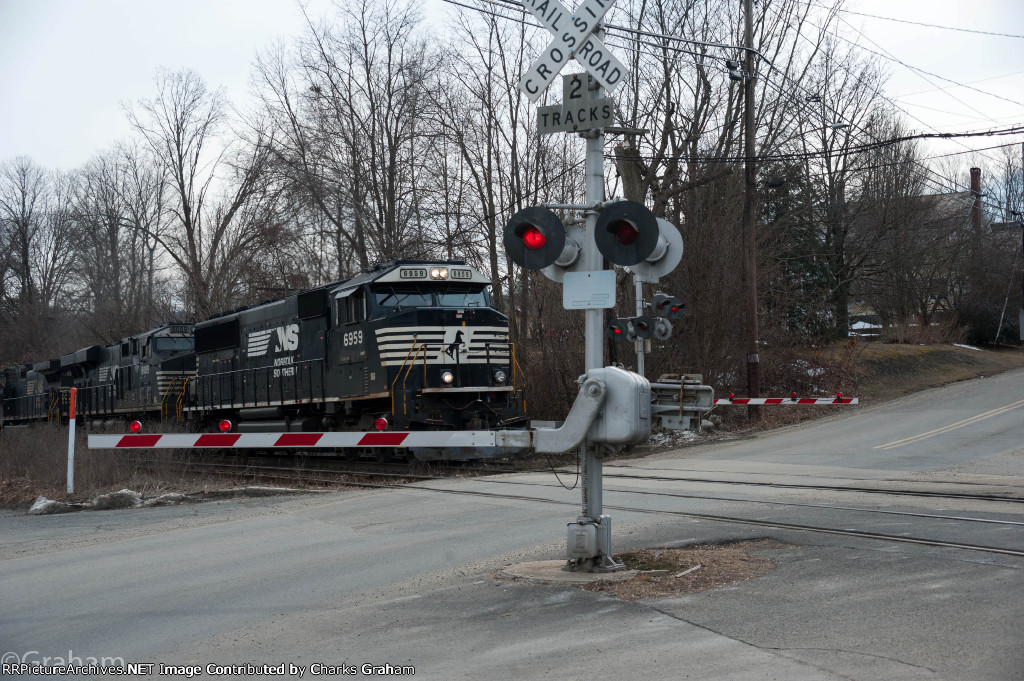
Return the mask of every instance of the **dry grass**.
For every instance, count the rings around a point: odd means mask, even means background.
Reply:
[[[1024,350],[1019,348],[992,350],[977,350],[951,345],[911,345],[874,343],[866,346],[858,362],[861,392],[866,402],[877,402],[895,398],[907,394],[960,381],[986,376],[1024,367]]]
[[[639,574],[631,580],[616,582],[596,582],[580,587],[587,590],[609,593],[623,600],[675,596],[690,594],[731,585],[765,575],[776,566],[768,556],[755,555],[756,552],[794,547],[771,539],[763,539],[716,545],[702,545],[679,549],[644,549],[615,555],[630,569],[653,571]]]
[[[76,436],[74,494],[66,494],[68,427],[40,424],[27,427],[5,429],[0,437],[0,504],[13,505],[29,504],[38,496],[65,501],[84,501],[97,495],[128,488],[148,496],[172,492],[201,492],[233,486],[237,481],[190,472],[187,466],[191,455],[167,450],[91,450],[87,448],[86,434],[79,431]]]

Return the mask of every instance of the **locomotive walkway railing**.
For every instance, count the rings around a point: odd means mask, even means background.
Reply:
[[[205,374],[194,379],[196,386],[195,394],[197,407],[203,408],[275,406],[281,404],[314,398],[318,395],[322,399],[326,399],[325,382],[325,358],[314,358],[286,367],[270,367],[244,368]],[[282,371],[287,368],[295,368],[295,373],[290,376],[274,376],[274,370]],[[318,374],[319,388],[314,380],[314,371]],[[266,386],[261,391],[260,386]]]

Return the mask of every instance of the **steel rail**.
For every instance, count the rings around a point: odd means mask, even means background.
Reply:
[[[624,479],[638,479],[675,482],[689,482],[767,487],[783,489],[808,489],[828,491],[839,491],[883,494],[901,496],[917,496],[931,498],[962,499],[967,500],[1008,502],[1013,503],[1024,503],[1024,498],[995,495],[982,495],[962,493],[950,493],[922,490],[896,490],[880,488],[819,485],[788,483],[774,483],[754,481],[717,480],[713,479],[684,477],[636,475],[613,473],[609,473],[605,476]]]
[[[800,502],[741,498],[617,488],[606,488],[606,491],[621,493],[675,498],[811,508],[922,518],[1014,526],[1024,526],[1024,521],[1018,521],[927,513]],[[293,473],[300,478],[302,473],[348,475],[383,478],[395,478],[407,480],[451,480],[450,476],[363,471],[351,469],[318,469],[275,466],[256,466],[245,464],[235,464],[210,462],[197,464],[199,466],[213,466],[238,469],[238,475],[244,475],[248,472],[263,471],[288,474]],[[523,481],[490,479],[481,476],[476,481],[493,484],[507,484],[525,486],[559,487],[555,484]],[[174,465],[188,466],[196,464],[187,463],[165,462]]]
[[[992,483],[973,481],[939,480],[910,480],[894,478],[869,478],[834,475],[821,475],[809,473],[797,473],[787,472],[783,475],[794,477],[817,478],[839,480],[849,480],[863,482],[886,482],[905,483],[921,485],[932,485],[941,484],[973,486],[1002,487],[1024,491],[1024,485],[1015,485],[1004,483]],[[777,472],[743,471],[735,471],[716,469],[695,469],[663,468],[640,466],[633,466],[626,464],[613,464],[612,469],[626,469],[642,471],[661,471],[693,473],[701,473],[738,474],[756,476],[777,476],[781,474]]]
[[[714,521],[847,536],[986,552],[1024,557],[1024,550],[1018,550],[883,534],[861,530],[842,530],[775,521],[769,521],[691,512],[621,506],[606,506],[617,510],[653,514],[666,514]],[[609,489],[609,491],[657,496],[806,507],[948,520],[1017,526],[1024,526],[1024,522],[931,514],[809,504],[793,502],[774,502],[763,500],[749,500],[654,492],[639,490]],[[457,490],[420,486],[320,479],[305,477],[306,481],[330,483],[339,483],[350,486],[384,489],[399,489],[420,490],[567,505],[575,503],[543,498],[465,490]],[[280,467],[250,467],[238,466],[247,469],[248,473],[265,477],[282,477],[278,471],[303,472],[307,469],[284,469]],[[382,477],[427,480],[448,480],[436,476],[406,475],[391,473],[362,473],[369,477]],[[556,487],[552,484],[515,481],[479,480],[483,482],[532,486]],[[312,472],[341,473],[327,469],[308,469]],[[238,472],[224,471],[216,474],[248,474],[244,471]],[[221,466],[234,466],[228,463]]]

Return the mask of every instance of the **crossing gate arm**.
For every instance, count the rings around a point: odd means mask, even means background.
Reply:
[[[495,431],[417,431],[413,432],[315,432],[293,433],[242,433],[103,435],[89,435],[87,446],[91,449],[119,449],[136,448],[159,449],[197,449],[228,448],[242,449],[303,448],[320,449],[362,447],[495,447]]]
[[[812,405],[844,405],[859,404],[859,398],[721,398],[714,400],[714,406],[745,405],[774,405],[789,406]]]
[[[321,449],[365,447],[414,448],[509,448],[532,449],[539,453],[559,453],[571,450],[584,440],[604,401],[607,390],[603,381],[591,378],[583,382],[579,395],[564,424],[558,429],[453,431],[371,432],[245,433],[88,435],[88,448],[93,449],[251,449],[296,448]]]

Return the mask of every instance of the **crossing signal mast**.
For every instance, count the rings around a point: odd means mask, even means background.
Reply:
[[[509,258],[523,268],[541,271],[546,277],[563,284],[563,307],[584,310],[586,374],[578,379],[582,389],[566,421],[566,427],[587,401],[597,399],[600,405],[579,447],[583,481],[582,513],[568,528],[567,569],[582,571],[610,571],[624,568],[611,557],[611,518],[602,511],[602,455],[610,449],[647,440],[650,434],[652,418],[662,409],[680,415],[684,413],[681,382],[667,391],[679,399],[670,408],[652,401],[652,385],[642,374],[642,344],[652,337],[664,339],[671,333],[670,314],[653,317],[643,315],[643,302],[638,298],[637,317],[604,323],[604,310],[615,306],[615,272],[604,268],[604,260],[632,270],[639,290],[641,281],[653,281],[675,268],[682,258],[682,238],[676,226],[657,218],[643,204],[625,200],[604,200],[604,129],[613,124],[614,103],[601,92],[615,90],[626,70],[603,44],[600,22],[615,0],[584,0],[573,13],[558,0],[548,0],[544,3],[524,5],[555,37],[520,82],[520,88],[535,104],[567,61],[573,57],[590,73],[563,76],[563,104],[538,108],[538,133],[575,132],[586,140],[586,193],[584,205],[550,204],[526,208],[514,214],[505,225],[503,240]],[[636,342],[641,351],[637,374],[615,367],[604,367],[604,336],[614,340],[624,337]],[[564,225],[552,209],[581,212],[585,223]],[[701,404],[710,409],[711,389],[700,385]],[[687,427],[693,422],[676,415],[675,427]],[[673,297],[669,312],[681,311],[682,303]]]

